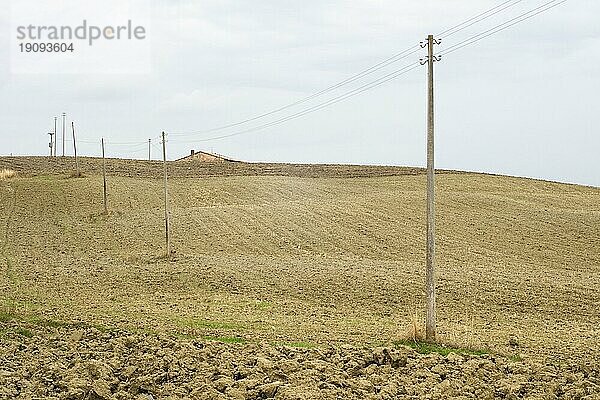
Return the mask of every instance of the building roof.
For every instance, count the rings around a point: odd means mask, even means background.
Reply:
[[[212,153],[198,150],[191,150],[191,154],[188,155],[184,157],[177,159],[176,161],[190,160],[201,154],[219,159],[224,161],[233,162],[238,162],[238,161],[216,153]]]

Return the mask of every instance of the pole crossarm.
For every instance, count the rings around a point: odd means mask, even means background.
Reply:
[[[424,65],[428,63],[430,58],[434,61],[432,62],[437,62],[441,61],[442,57],[441,55],[434,55],[432,51],[430,56],[429,54],[423,58],[422,57],[419,61],[420,65]],[[421,48],[425,48],[430,46],[429,42],[429,38],[427,38],[425,42],[420,42],[420,46]],[[442,39],[436,39],[434,38],[431,42],[433,48],[433,45],[439,45],[442,43]]]

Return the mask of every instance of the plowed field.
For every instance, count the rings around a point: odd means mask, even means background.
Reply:
[[[260,345],[275,353],[266,356],[276,363],[282,349],[302,349],[316,366],[300,371],[315,371],[319,360],[332,362],[320,352],[330,349],[340,357],[370,358],[357,349],[392,345],[396,340],[405,339],[414,319],[424,319],[425,175],[417,168],[180,162],[168,165],[174,260],[165,260],[161,163],[109,160],[109,215],[102,215],[102,180],[99,160],[83,159],[84,178],[68,178],[73,161],[42,158],[0,158],[0,166],[17,170],[17,177],[0,182],[0,299],[3,309],[0,324],[0,386],[23,368],[10,359],[20,347],[39,342],[47,354],[62,354],[51,339],[85,331],[84,336],[103,343],[130,335],[170,337],[178,343],[220,341],[233,358],[258,357],[249,348]],[[544,365],[552,366],[555,378],[578,373],[572,391],[552,392],[556,397],[579,398],[599,392],[600,341],[600,189],[517,178],[445,171],[437,175],[437,264],[439,341],[457,348],[484,350],[491,354],[494,371],[465,396],[475,398],[546,396],[548,385],[510,391],[492,385],[511,376],[501,365],[515,363],[530,370],[527,379],[542,379]],[[94,375],[86,376],[74,398],[127,398],[141,395],[187,397],[193,392],[159,391],[160,381],[140,390],[109,383],[101,395],[93,391]],[[277,381],[289,390],[288,396],[310,393],[303,398],[314,398],[322,379],[280,379],[266,371],[260,384]],[[381,389],[356,389],[357,380],[370,378],[364,371],[333,391],[323,393],[323,398],[381,398]],[[270,398],[256,386],[244,391],[230,383],[220,388],[211,379],[205,392],[232,398]],[[71,386],[49,389],[43,378],[37,379],[38,391],[10,392],[66,398]],[[391,398],[421,398],[435,386],[422,392],[398,391]],[[356,372],[372,364],[394,369],[392,361],[358,362]],[[387,371],[387,379],[406,386],[398,376],[411,372]],[[475,394],[476,387],[492,382],[484,397]],[[71,358],[63,363],[65,375],[75,372]],[[332,373],[349,373],[346,367],[334,363]],[[418,355],[412,353],[421,370],[431,372]],[[105,338],[95,332],[115,329]],[[470,385],[457,378],[459,388]],[[438,385],[446,378],[437,373]],[[229,370],[222,377],[234,379]]]

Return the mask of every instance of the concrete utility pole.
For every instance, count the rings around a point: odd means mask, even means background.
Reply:
[[[50,157],[52,157],[53,153],[53,137],[54,133],[52,132],[48,132],[48,134],[50,137],[49,147],[50,151]]]
[[[56,158],[57,154],[57,138],[58,140],[57,133],[57,117],[54,117],[54,155]]]
[[[76,143],[75,130],[74,126],[74,122],[72,120],[72,130],[73,140],[74,154],[76,165],[77,178],[81,176],[80,171],[78,159],[77,154]]]
[[[151,161],[151,139],[148,139],[148,161]]]
[[[65,131],[66,117],[66,113],[63,112],[62,115],[62,157],[66,156],[65,155]]]
[[[164,174],[164,193],[165,215],[165,223],[166,245],[166,254],[168,260],[171,255],[171,251],[169,231],[169,220],[168,199],[167,176],[167,170],[166,147],[165,133],[163,130],[162,135],[163,158]]]
[[[107,216],[108,213],[107,198],[107,187],[106,176],[106,172],[105,151],[104,140],[102,137],[101,142],[102,149],[103,171],[103,194],[104,212]]]
[[[421,43],[421,47],[428,47],[428,55],[427,60],[421,60],[421,65],[428,64],[428,109],[427,132],[427,244],[426,267],[426,291],[427,303],[426,326],[426,340],[431,342],[435,341],[436,335],[436,302],[435,279],[435,212],[434,193],[435,189],[434,178],[435,174],[434,163],[434,62],[441,60],[441,56],[435,56],[433,46],[442,42],[433,38],[433,35],[429,35],[426,43]]]

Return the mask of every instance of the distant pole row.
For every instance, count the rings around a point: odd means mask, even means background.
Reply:
[[[166,253],[166,258],[169,259],[172,255],[170,239],[170,224],[169,211],[168,188],[167,154],[166,153],[166,141],[165,132],[162,132],[163,167],[164,197],[164,207],[165,229]],[[106,175],[106,167],[105,144],[104,137],[101,140],[102,168],[103,180],[103,200],[104,214],[108,215],[108,191]],[[151,138],[148,141],[148,159],[151,160]],[[73,124],[73,140],[75,144],[75,130]],[[77,164],[77,173],[80,175],[78,163]],[[75,150],[75,157],[77,161],[76,151],[76,147]]]
[[[58,117],[53,117],[54,121],[54,128],[52,132],[48,132],[48,135],[50,135],[50,141],[49,145],[50,151],[50,156],[57,157],[57,152],[58,134],[57,125]],[[66,113],[62,112],[62,156],[65,157],[65,146],[66,138],[65,140],[66,130]],[[74,145],[75,147],[75,142]]]
[[[434,53],[434,45],[438,45],[442,42],[429,34],[426,41],[421,43],[422,48],[428,47],[428,54],[426,58],[421,60],[421,65],[428,64],[427,74],[428,80],[427,89],[428,93],[427,110],[427,177],[426,226],[426,312],[426,340],[432,342],[436,340],[436,300],[435,277],[435,177],[434,154],[434,64],[442,58]],[[163,163],[164,203],[165,236],[166,258],[170,259],[172,255],[170,236],[169,202],[168,195],[168,178],[165,131],[161,133],[162,141]],[[108,215],[108,201],[106,171],[105,146],[104,137],[101,141],[103,184],[103,199],[104,213]],[[54,117],[54,131],[49,133],[50,137],[50,156],[56,156],[57,117]],[[74,122],[71,122],[73,141],[73,147],[75,159],[77,176],[81,176],[77,154],[76,138]],[[63,157],[65,142],[65,122],[66,114],[63,112]],[[148,139],[148,160],[151,160],[152,139]]]
[[[434,142],[434,63],[441,60],[441,56],[436,56],[433,47],[442,43],[432,35],[428,35],[426,42],[421,43],[422,48],[428,47],[428,54],[426,58],[421,60],[421,64],[428,64],[427,75],[428,79],[427,88],[428,93],[427,110],[427,186],[426,217],[426,302],[427,306],[426,313],[426,340],[432,342],[436,340],[436,301],[435,278],[435,189]],[[166,138],[164,130],[161,135],[162,139],[163,166],[164,204],[165,238],[165,250],[166,258],[170,259],[172,255],[170,236],[170,223],[168,189],[168,179],[166,145]],[[101,139],[103,185],[103,199],[104,213],[108,215],[108,201],[106,171],[105,146],[104,138]],[[77,172],[80,177],[80,171],[77,156],[76,140],[74,123],[72,122],[73,143]],[[54,132],[49,133],[51,138],[50,147],[50,154],[52,155],[53,143],[52,139],[56,134],[56,117]],[[148,160],[151,160],[151,139],[148,139]],[[63,134],[63,146],[64,144],[64,132]]]

